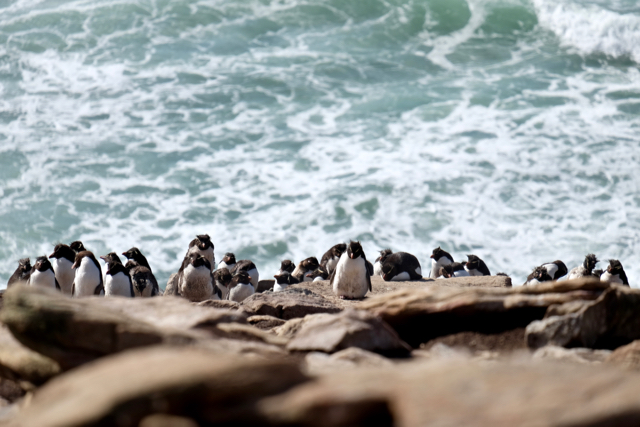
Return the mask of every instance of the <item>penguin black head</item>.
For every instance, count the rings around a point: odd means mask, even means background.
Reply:
[[[534,279],[535,278],[540,282],[553,280],[551,276],[548,273],[545,267],[541,266],[535,268],[532,274]]]
[[[350,259],[357,259],[358,257],[362,257],[366,259],[364,255],[363,249],[359,241],[355,242],[351,240],[347,248],[347,254]]]
[[[196,239],[192,240],[189,245],[189,247],[197,246],[200,250],[205,250],[209,248],[214,248],[214,246],[210,239],[210,237],[207,233],[202,235],[196,235]]]
[[[471,254],[467,255],[468,259],[466,266],[467,270],[476,270],[486,276],[491,275],[489,270],[485,263],[476,255]]]
[[[242,270],[240,270],[233,276],[232,281],[235,281],[236,283],[247,284],[251,284],[251,278],[247,272]]]
[[[73,269],[79,268],[81,264],[83,259],[84,258],[86,257],[91,259],[95,265],[99,268],[99,264],[95,258],[94,254],[92,252],[88,251],[84,251],[77,253],[72,268]]]
[[[439,261],[441,257],[445,256],[453,262],[453,257],[447,252],[443,250],[439,247],[437,247],[432,251],[432,255],[429,257],[435,260],[437,262]]]
[[[607,272],[608,272],[612,275],[614,275],[619,274],[624,272],[621,262],[618,260],[613,259],[609,260],[609,265],[607,268]]]
[[[148,268],[151,270],[150,266],[146,258],[140,251],[137,247],[133,247],[127,251],[122,253],[127,259],[131,259],[138,263],[140,265]]]
[[[585,258],[583,265],[589,274],[591,274],[592,270],[594,269],[596,265],[599,261],[596,256],[595,254],[588,254]]]
[[[46,255],[44,255],[37,258],[35,263],[33,267],[33,269],[42,272],[49,270],[53,270],[52,266]]]
[[[496,273],[496,276],[500,276],[509,277],[508,274],[507,274],[503,272],[500,272]]]
[[[306,259],[302,261],[301,261],[300,265],[302,269],[307,271],[311,270],[312,271],[318,268],[319,267],[319,263],[316,257],[310,257]]]
[[[441,276],[445,278],[451,278],[453,275],[453,264],[449,264],[444,266],[439,269],[438,276]]]
[[[122,264],[122,263],[118,255],[114,252],[111,252],[104,256],[100,256],[101,259],[105,261],[105,263],[109,264],[112,263]]]
[[[389,248],[379,251],[380,255],[375,261],[380,263],[383,264],[386,259],[391,255],[393,254],[392,250]]]
[[[228,286],[232,279],[232,276],[230,272],[227,268],[223,268],[216,270],[213,274],[213,276],[215,281],[220,283],[225,286]]]
[[[73,241],[69,246],[76,254],[80,252],[82,252],[87,251],[82,242],[80,241]]]
[[[209,261],[204,257],[199,254],[193,253],[189,255],[189,264],[190,264],[195,268],[203,267],[203,266],[210,270],[211,269],[211,265]]]
[[[332,255],[334,257],[340,258],[344,252],[347,248],[347,245],[344,243],[333,246],[331,249]]]
[[[19,268],[21,272],[26,273],[30,271],[31,271],[32,267],[30,263],[30,258],[24,258],[19,260]]]
[[[277,283],[280,284],[292,285],[293,284],[299,283],[299,280],[295,277],[290,274],[290,272],[286,271],[278,275],[274,275],[274,279],[275,278]]]
[[[236,259],[234,253],[228,253],[230,252],[226,253],[222,260],[225,264],[229,265],[236,264]]]
[[[388,281],[389,281],[395,276],[394,272],[396,268],[395,264],[389,263],[387,264],[383,264],[382,267],[382,276],[383,280]]]
[[[62,258],[66,259],[73,263],[76,253],[70,246],[65,244],[60,243],[55,245],[53,253],[48,257],[57,259]]]
[[[286,272],[284,271],[291,273],[295,270],[295,264],[290,260],[282,260],[280,269],[282,272]]]

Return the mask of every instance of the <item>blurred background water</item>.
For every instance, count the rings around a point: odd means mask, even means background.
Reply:
[[[272,276],[283,258],[320,257],[333,243],[360,239],[370,260],[384,247],[415,253],[427,270],[431,249],[440,245],[460,261],[470,252],[484,259],[493,273],[504,270],[519,284],[535,265],[561,258],[572,269],[589,253],[621,260],[633,285],[639,283],[640,223],[640,4],[634,0],[246,0],[234,1],[0,0],[0,287],[5,285],[21,257],[51,254],[54,243],[80,239],[98,255],[137,246],[146,254],[162,285],[179,266],[189,241],[198,233],[211,234],[219,261],[227,250],[255,261],[265,279]]]

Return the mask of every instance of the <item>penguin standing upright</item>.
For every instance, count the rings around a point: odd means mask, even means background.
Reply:
[[[55,273],[51,264],[46,255],[37,258],[35,263],[33,266],[27,283],[31,286],[36,286],[61,290],[59,284],[55,276]]]
[[[467,263],[465,264],[464,269],[468,272],[470,276],[489,276],[491,275],[490,271],[482,259],[481,259],[475,255],[467,255],[468,259]]]
[[[27,282],[31,273],[32,267],[30,263],[30,258],[24,258],[19,260],[19,264],[17,268],[13,274],[9,279],[7,284],[7,288],[10,287],[16,283],[23,282]]]
[[[230,271],[235,267],[236,263],[236,261],[234,253],[228,252],[226,252],[223,258],[218,265],[217,269],[227,268]]]
[[[76,254],[71,247],[65,244],[56,244],[53,253],[49,257],[51,263],[55,273],[56,278],[60,286],[62,292],[67,295],[71,295],[73,282],[75,277],[75,271],[72,267],[75,260],[75,256]]]
[[[418,260],[414,255],[404,252],[395,252],[397,253],[392,253],[385,257],[381,270],[383,280],[388,281],[397,281],[420,280],[422,279],[421,265]]]
[[[568,280],[584,277],[591,277],[594,269],[596,265],[599,261],[595,254],[588,254],[585,258],[582,265],[574,268],[569,272],[568,276]]]
[[[245,271],[251,278],[251,282],[254,289],[257,289],[259,281],[259,273],[257,268],[253,262],[249,260],[239,260],[230,271],[233,276],[240,271]]]
[[[371,292],[371,278],[367,270],[366,261],[366,257],[360,242],[351,241],[348,245],[346,250],[342,255],[330,277],[330,283],[335,294],[339,297],[345,299],[356,299],[363,298],[369,290]]]
[[[211,265],[207,259],[198,253],[191,253],[183,259],[183,263],[178,274],[178,282],[179,294],[190,301],[195,302],[199,302],[211,299],[220,299],[221,291],[218,287],[214,285],[214,279],[211,270]]]
[[[255,289],[252,283],[252,278],[245,270],[240,270],[234,274],[229,286],[228,300],[235,301],[239,303],[255,293]]]
[[[440,268],[446,265],[453,263],[453,258],[447,251],[442,250],[439,246],[432,251],[432,255],[430,257],[432,260],[432,265],[430,275],[429,277],[433,279],[439,277]]]
[[[104,293],[103,280],[101,268],[93,253],[89,251],[81,251],[76,256],[72,268],[75,269],[75,275],[74,282],[72,286],[72,296],[77,297],[95,295],[100,295]]]
[[[134,288],[134,292],[137,297],[150,297],[159,295],[160,293],[159,287],[156,279],[146,258],[137,247],[133,247],[122,254],[130,260],[124,265],[128,269]]]
[[[106,277],[108,268],[108,264],[112,262],[119,264],[123,264],[119,257],[115,252],[111,252],[106,255],[98,257],[101,259],[105,262],[105,265],[103,271],[103,283],[107,284],[106,283]],[[127,267],[127,273],[129,269]]]
[[[105,297],[112,296],[134,297],[135,295],[133,286],[129,271],[122,263],[110,258],[106,266],[106,273],[104,281]]]
[[[625,272],[619,260],[611,259],[608,266],[606,271],[604,271],[600,277],[600,281],[621,284],[629,286],[629,283]]]
[[[320,262],[320,266],[323,266],[326,271],[331,275],[344,251],[346,251],[347,246],[345,243],[341,243],[335,245],[328,250],[322,257]]]
[[[295,269],[295,264],[290,260],[286,259],[286,260],[281,261],[281,265],[280,268],[276,274],[280,275],[284,273],[285,272],[292,274]]]
[[[213,270],[216,266],[215,261],[214,246],[211,240],[209,235],[204,234],[202,235],[197,235],[189,244],[189,248],[187,252],[187,256],[192,253],[198,253],[208,260]]]

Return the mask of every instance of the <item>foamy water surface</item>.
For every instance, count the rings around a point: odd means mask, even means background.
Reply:
[[[571,269],[592,251],[602,260],[620,259],[633,286],[640,284],[640,172],[640,8],[635,1],[526,0],[196,1],[0,1],[0,287],[4,285],[22,257],[52,253],[53,243],[80,239],[98,255],[139,246],[163,284],[179,266],[189,241],[199,232],[212,235],[218,260],[228,251],[255,261],[264,278],[270,278],[282,260],[319,256],[335,243],[360,239],[370,260],[384,247],[415,253],[427,271],[431,249],[440,245],[460,261],[471,252],[483,258],[493,272],[504,271],[520,284],[535,265],[561,258]]]

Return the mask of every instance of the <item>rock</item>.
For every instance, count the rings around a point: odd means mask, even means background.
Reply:
[[[366,312],[352,309],[347,309],[337,314],[318,314],[306,316],[303,323],[287,346],[289,351],[321,351],[327,353],[332,353],[352,347],[389,355],[406,356],[412,350],[407,344],[400,340],[395,331],[379,317]]]
[[[472,287],[460,288],[428,285],[421,289],[405,289],[382,295],[376,295],[356,305],[356,307],[379,315],[395,329],[403,340],[415,347],[434,338],[466,331],[471,331],[486,334],[494,334],[527,326],[531,321],[543,319],[548,306],[579,300],[595,300],[610,284],[588,279],[578,279],[570,281],[547,282],[536,285],[511,288],[490,288]]]
[[[427,279],[431,282],[436,285],[452,287],[480,287],[497,288],[512,287],[511,278],[506,276],[469,276],[465,277],[455,277],[448,279]]]
[[[257,293],[261,293],[269,290],[273,288],[275,283],[275,279],[268,279],[266,280],[261,280],[258,282],[258,286],[256,290]]]
[[[286,323],[286,321],[272,316],[264,315],[256,315],[250,317],[247,319],[248,323],[262,330],[269,330],[276,327],[280,326]]]
[[[636,340],[631,343],[620,347],[613,351],[609,356],[606,361],[620,366],[625,368],[636,369],[636,370],[640,368],[640,340]]]
[[[272,332],[279,336],[288,338],[292,338],[296,334],[300,328],[304,323],[304,318],[295,318],[287,321],[283,325],[273,328]]]
[[[594,350],[586,348],[576,348],[568,349],[556,346],[545,346],[535,351],[532,356],[535,359],[550,359],[575,363],[601,363],[607,360],[612,352],[608,350]]]
[[[175,416],[163,414],[155,414],[144,417],[140,422],[139,427],[199,427],[197,423],[191,418]]]
[[[61,372],[60,366],[55,361],[29,349],[18,342],[5,325],[0,325],[0,377],[13,381],[26,381],[36,385],[40,385]]]
[[[286,320],[299,317],[303,317],[309,314],[322,313],[332,313],[339,312],[341,309],[314,292],[304,289],[299,289],[289,288],[284,291],[275,293],[271,292],[257,293],[244,300],[240,305],[247,312],[253,315],[267,315]]]
[[[0,378],[0,407],[6,406],[10,403],[15,401],[24,396],[26,392],[21,384],[15,381],[9,380],[5,378]]]
[[[407,427],[432,426],[519,426],[573,426],[640,425],[640,373],[625,371],[606,365],[571,364],[546,361],[517,360],[498,363],[475,362],[468,359],[441,360],[404,363],[393,366],[335,372],[295,387],[282,394],[263,399],[259,405],[261,412],[275,425],[341,426],[392,425]]]
[[[525,328],[517,328],[515,329],[495,334],[485,334],[474,332],[463,332],[436,338],[424,344],[420,345],[420,349],[428,350],[437,345],[442,344],[450,347],[467,349],[471,352],[488,351],[503,353],[507,353],[526,349],[525,332]]]
[[[100,298],[96,297],[73,299],[64,296],[53,290],[31,287],[13,287],[6,295],[4,308],[0,314],[0,318],[22,344],[56,361],[64,371],[100,357],[129,349],[157,344],[180,345],[196,345],[236,354],[248,353],[268,357],[285,353],[273,345],[222,339],[230,334],[217,327],[233,320],[241,321],[246,318],[244,313],[193,306],[187,301],[176,297],[149,298],[130,300],[122,298]],[[215,346],[208,342],[214,340]]]
[[[335,371],[366,367],[386,367],[394,365],[392,361],[375,353],[354,347],[351,347],[332,354],[320,352],[311,352],[305,357],[306,373],[310,375],[320,375]]]
[[[283,361],[258,361],[241,357],[221,358],[215,353],[194,349],[157,347],[130,351],[102,359],[56,377],[38,390],[30,401],[8,425],[13,426],[89,426],[116,425],[120,427],[138,426],[142,420],[157,426],[167,415],[186,424],[184,419],[191,419],[198,425],[210,425],[218,423],[251,425],[261,423],[255,408],[258,399],[284,392],[290,388],[307,380],[294,363]],[[158,417],[146,418],[154,414],[163,414]]]
[[[209,299],[211,300],[206,300],[201,302],[195,303],[190,303],[197,306],[206,307],[225,309],[233,310],[237,310],[240,308],[239,303],[234,301],[224,300],[213,300]]]
[[[582,347],[612,349],[640,338],[640,290],[630,288],[625,286],[612,285],[596,300],[582,305],[577,311],[558,316],[551,316],[539,321],[535,321],[528,325],[525,332],[527,343],[530,348],[537,348],[549,345],[568,347]]]

